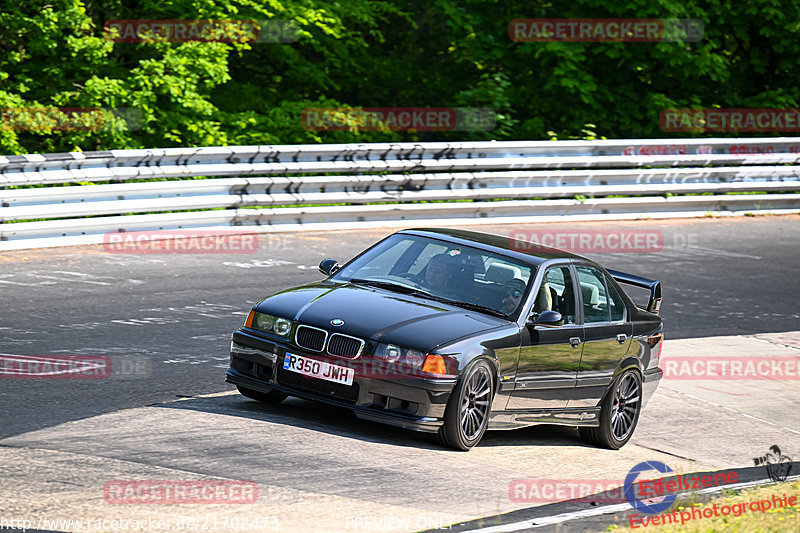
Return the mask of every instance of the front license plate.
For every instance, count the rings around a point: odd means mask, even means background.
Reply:
[[[352,368],[329,363],[286,352],[283,364],[283,369],[298,373],[307,376],[346,385],[352,385],[355,372]]]

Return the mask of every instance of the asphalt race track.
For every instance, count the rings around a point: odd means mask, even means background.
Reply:
[[[469,454],[439,449],[427,436],[357,420],[350,412],[292,398],[278,406],[264,406],[238,395],[224,380],[230,337],[256,300],[281,289],[321,278],[316,265],[327,256],[344,261],[392,231],[386,230],[261,235],[256,253],[180,254],[109,254],[101,245],[0,253],[0,353],[4,356],[98,355],[111,357],[114,370],[107,379],[11,379],[0,375],[0,506],[3,516],[62,518],[157,516],[174,520],[172,530],[189,530],[186,516],[215,521],[215,530],[346,531],[422,530],[536,505],[509,497],[509,482],[520,478],[621,479],[634,464],[647,460],[662,460],[678,473],[752,465],[752,459],[778,443],[790,457],[800,458],[800,394],[795,381],[737,384],[665,381],[644,412],[632,443],[617,452],[584,446],[570,428],[537,427],[511,432],[492,432]],[[666,337],[665,350],[692,356],[762,352],[797,357],[800,341],[800,328],[798,261],[800,257],[799,216],[762,217],[505,226],[482,225],[473,229],[501,234],[521,229],[563,233],[614,229],[647,230],[662,234],[661,249],[648,253],[586,253],[607,267],[662,280]],[[236,505],[115,506],[103,501],[103,488],[110,480],[212,479],[249,480],[259,484],[258,501],[244,514],[264,521],[233,525],[232,518],[243,514]]]

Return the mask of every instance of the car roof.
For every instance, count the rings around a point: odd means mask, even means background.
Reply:
[[[595,262],[581,256],[555,248],[528,241],[515,239],[510,236],[506,236],[451,228],[410,228],[396,233],[409,234],[439,239],[505,255],[533,265],[538,266],[547,261],[555,259],[578,259],[594,265]]]

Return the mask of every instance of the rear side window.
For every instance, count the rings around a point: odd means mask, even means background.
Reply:
[[[585,324],[610,321],[609,304],[606,289],[602,273],[592,267],[578,266],[577,272],[582,298],[584,317]]]
[[[606,284],[608,289],[610,306],[610,317],[612,322],[619,322],[623,320],[625,308],[623,301],[619,294],[610,282],[606,278]]]

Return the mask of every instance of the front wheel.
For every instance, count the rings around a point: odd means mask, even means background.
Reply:
[[[237,388],[241,394],[249,398],[266,404],[273,405],[279,404],[288,397],[288,395],[278,390],[272,390],[266,393],[254,390],[241,386],[237,385]]]
[[[579,428],[581,437],[589,443],[611,449],[618,449],[625,445],[631,438],[637,424],[642,404],[642,384],[640,374],[635,370],[627,370],[620,375],[601,403],[600,426],[595,428],[587,427]]]
[[[464,373],[452,392],[445,409],[444,424],[439,430],[438,435],[440,442],[446,446],[458,450],[468,450],[477,444],[483,436],[488,425],[490,406],[493,396],[493,388],[492,369],[486,361],[480,360]]]

